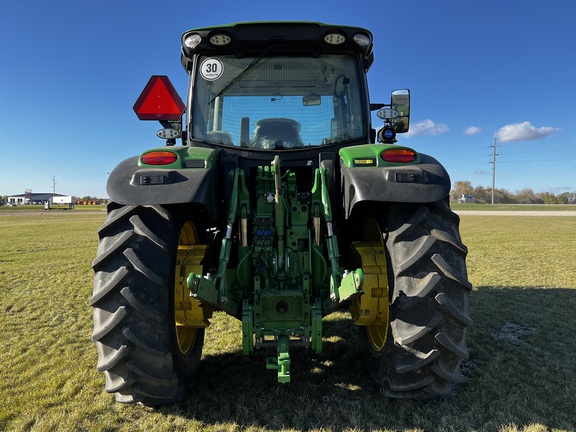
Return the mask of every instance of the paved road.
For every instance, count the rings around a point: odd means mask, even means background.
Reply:
[[[503,210],[493,211],[467,210],[454,211],[460,215],[489,216],[541,216],[576,217],[576,211],[569,210],[563,211],[507,211]]]

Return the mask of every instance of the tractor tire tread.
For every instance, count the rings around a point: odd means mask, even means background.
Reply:
[[[467,329],[473,323],[468,310],[469,294],[472,287],[467,278],[465,259],[468,250],[461,240],[459,232],[459,217],[451,211],[446,201],[427,204],[398,204],[391,209],[386,222],[388,228],[385,242],[391,265],[390,330],[383,350],[377,352],[371,348],[368,364],[372,375],[381,386],[387,396],[395,398],[428,399],[452,394],[456,385],[462,381],[459,363],[469,357],[465,342]]]
[[[94,293],[89,303],[94,307],[94,330],[92,338],[96,345],[99,360],[96,368],[106,376],[106,391],[115,394],[117,402],[128,403],[140,402],[146,405],[155,405],[180,401],[184,394],[184,386],[175,373],[174,361],[170,343],[169,293],[167,283],[171,269],[168,250],[174,240],[169,212],[159,206],[119,206],[112,202],[109,206],[107,219],[99,231],[100,241],[97,257],[93,262],[94,273]]]

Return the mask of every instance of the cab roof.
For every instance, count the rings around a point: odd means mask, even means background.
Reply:
[[[214,55],[212,54],[258,55],[270,46],[274,46],[274,52],[298,53],[309,52],[313,54],[353,52],[360,54],[364,61],[364,68],[367,72],[373,61],[373,37],[371,32],[365,28],[343,25],[326,24],[320,22],[298,21],[268,21],[264,22],[240,22],[223,25],[190,29],[182,35],[182,64],[187,70],[192,66],[190,61],[195,54]],[[197,45],[192,46],[191,40]]]

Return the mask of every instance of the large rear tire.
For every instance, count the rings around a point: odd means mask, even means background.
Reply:
[[[113,203],[108,206],[108,217],[99,231],[100,240],[97,256],[93,263],[94,276],[94,293],[90,303],[94,309],[94,330],[92,339],[96,346],[98,357],[97,369],[105,375],[107,392],[115,394],[117,402],[128,403],[139,402],[146,405],[157,405],[181,401],[199,364],[204,336],[204,328],[181,328],[175,317],[175,273],[177,252],[179,243],[190,243],[190,222],[175,221],[166,209],[160,206],[121,206]]]
[[[461,360],[469,358],[466,343],[467,328],[473,323],[469,313],[469,293],[472,288],[468,281],[465,260],[467,249],[461,242],[458,216],[451,211],[447,202],[420,205],[398,204],[390,210],[387,220],[385,243],[389,264],[388,272],[390,289],[389,310],[389,328],[384,345],[380,334],[376,339],[365,329],[369,354],[368,365],[371,374],[377,383],[381,385],[386,396],[394,398],[428,399],[434,397],[452,395],[456,384],[462,381],[460,366]]]

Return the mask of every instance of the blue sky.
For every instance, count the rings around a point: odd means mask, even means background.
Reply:
[[[180,35],[190,28],[241,21],[264,20],[306,20],[362,26],[371,30],[375,37],[375,61],[368,75],[372,102],[388,102],[391,89],[410,88],[412,96],[411,133],[399,136],[399,143],[436,157],[448,170],[453,181],[464,180],[490,188],[492,181],[491,146],[497,139],[496,187],[516,191],[529,187],[537,192],[576,192],[576,3],[568,0],[486,0],[482,1],[440,0],[347,2],[342,0],[274,2],[266,1],[197,1],[101,0],[97,2],[20,0],[0,2],[0,195],[52,191],[52,180],[55,176],[57,193],[106,197],[105,186],[108,173],[125,158],[164,143],[155,136],[159,123],[139,121],[131,108],[151,75],[168,75],[183,98],[187,87],[187,76],[180,64]]]

